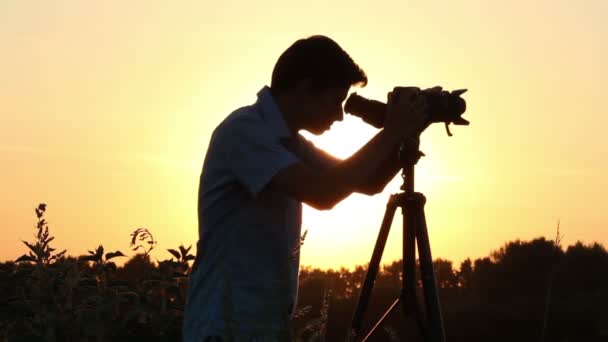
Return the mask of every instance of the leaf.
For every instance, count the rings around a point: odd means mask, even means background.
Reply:
[[[133,246],[135,243],[135,241],[139,232],[139,229],[135,230],[135,231],[131,233],[131,237],[130,246]]]
[[[35,246],[31,244],[28,242],[22,240],[23,243],[35,253],[38,254],[39,246],[37,243]]]
[[[167,249],[167,251],[171,253],[177,260],[180,260],[180,253],[173,249]],[[182,247],[181,245],[180,248]]]
[[[95,255],[97,258],[97,260],[101,260],[104,250],[103,246],[101,245],[100,244],[96,251]]]
[[[43,216],[46,209],[46,204],[41,203],[35,210],[38,219],[39,217],[39,219]]]
[[[188,255],[188,253],[192,246],[190,245],[187,249],[182,245],[180,245],[179,248],[182,255],[182,258],[185,258],[186,255]]]
[[[115,257],[125,257],[126,255],[119,251],[117,251],[112,253],[107,253],[106,256],[106,260],[109,260]]]
[[[196,258],[196,257],[192,255],[188,255],[184,258],[184,262],[185,261],[195,260]]]
[[[15,262],[32,262],[36,260],[34,257],[26,255],[22,255],[22,256],[15,260]]]
[[[77,260],[82,261],[96,261],[97,259],[95,255],[84,255],[77,258],[79,259]]]
[[[53,239],[54,241],[55,237],[50,237],[49,239],[44,241],[44,246],[48,245],[48,243],[50,243]]]

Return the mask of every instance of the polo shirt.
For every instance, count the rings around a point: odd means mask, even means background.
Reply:
[[[218,335],[238,340],[250,341],[257,336],[285,336],[289,320],[296,306],[300,255],[299,250],[301,231],[302,205],[299,201],[284,194],[270,190],[267,185],[278,172],[295,163],[303,163],[313,168],[327,168],[335,161],[298,133],[291,133],[268,86],[259,90],[257,100],[254,104],[237,109],[224,119],[213,132],[202,169],[198,197],[199,239],[197,243],[197,259],[190,276],[187,302],[184,312],[183,341],[198,341],[209,335]]]

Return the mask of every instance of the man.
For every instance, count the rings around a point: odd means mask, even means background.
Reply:
[[[424,123],[423,100],[417,88],[401,89],[398,97],[389,92],[385,128],[350,158],[341,161],[317,148],[297,132],[303,129],[317,135],[329,129],[333,122],[342,120],[344,102],[351,86],[366,85],[367,76],[342,48],[331,39],[323,36],[314,36],[297,41],[280,56],[273,70],[271,85],[260,90],[255,104],[238,109],[229,115],[213,132],[201,174],[198,206],[200,238],[197,245],[197,256],[190,279],[188,299],[184,315],[184,341],[285,341],[289,339],[288,324],[296,304],[302,203],[321,210],[327,210],[354,192],[372,195],[381,191],[399,170],[397,152],[400,141],[415,135]]]

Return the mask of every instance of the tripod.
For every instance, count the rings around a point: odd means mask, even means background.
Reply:
[[[415,315],[416,321],[425,341],[438,342],[445,342],[445,335],[442,315],[438,295],[424,210],[425,198],[423,194],[414,192],[414,166],[420,157],[424,155],[419,149],[419,139],[403,141],[399,153],[399,159],[402,164],[403,192],[391,195],[389,199],[378,237],[360,294],[355,311],[347,340],[351,342],[366,341],[374,332],[393,309],[401,302],[401,307],[405,316]],[[363,317],[368,305],[373,285],[379,269],[379,265],[389,232],[397,207],[402,208],[403,224],[403,231],[402,286],[400,295],[370,331],[366,336],[361,333]],[[426,309],[424,313],[416,296],[415,253],[417,241],[424,298]]]

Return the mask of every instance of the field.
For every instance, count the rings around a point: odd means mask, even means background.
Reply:
[[[14,261],[0,263],[0,341],[181,341],[181,325],[189,275],[194,257],[190,247],[181,246],[166,250],[167,260],[152,262],[150,254],[157,244],[151,232],[143,227],[131,233],[131,246],[134,254],[130,257],[119,251],[106,251],[101,244],[86,255],[75,257],[51,247],[53,239],[44,218],[46,206],[42,203],[35,209],[37,220],[36,241],[23,241],[30,251]],[[467,259],[456,269],[449,260],[438,259],[434,261],[448,341],[608,341],[608,253],[602,245],[578,243],[564,248],[559,244],[559,231],[555,240],[510,241],[487,257],[474,260]],[[352,270],[322,270],[305,267],[301,269],[298,309],[293,321],[293,334],[296,341],[343,341],[347,332],[365,271],[364,265]],[[401,283],[401,262],[397,261],[383,267],[376,281],[370,307],[366,315],[367,329],[372,325],[399,294]],[[414,321],[395,311],[371,341],[421,341]],[[114,262],[118,258],[130,258],[120,268]]]

